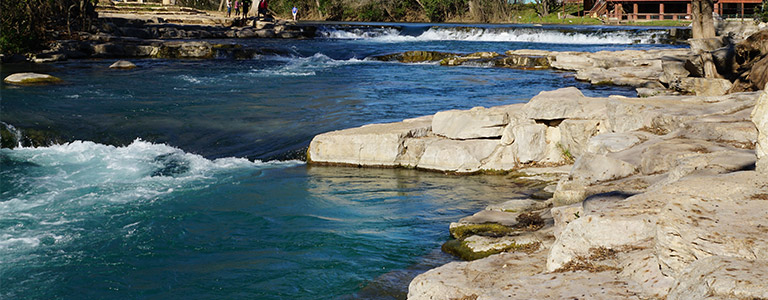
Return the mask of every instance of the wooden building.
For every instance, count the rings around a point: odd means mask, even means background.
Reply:
[[[691,0],[598,0],[596,1],[584,0],[584,8],[593,7],[586,13],[595,17],[602,17],[619,20],[678,20],[691,18]],[[714,12],[725,18],[739,18],[752,17],[759,9],[761,4],[761,0],[714,0]]]

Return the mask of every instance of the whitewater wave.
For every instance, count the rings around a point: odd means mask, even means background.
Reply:
[[[280,168],[298,165],[304,163],[299,161],[276,161],[264,162],[231,157],[211,160],[164,144],[156,144],[137,139],[129,145],[117,147],[86,141],[79,141],[46,147],[23,147],[12,149],[0,149],[0,178],[3,182],[0,197],[0,251],[27,249],[64,242],[75,238],[72,227],[78,227],[82,220],[89,219],[85,215],[108,210],[125,205],[148,205],[162,199],[168,194],[193,192],[218,183],[230,181],[244,172],[252,173],[271,168]],[[0,262],[7,260],[8,256],[0,255]]]
[[[253,77],[295,76],[314,76],[320,71],[343,66],[363,63],[367,61],[361,59],[353,58],[346,60],[339,60],[333,59],[322,53],[316,53],[312,56],[306,57],[299,57],[293,56],[289,57],[281,56],[276,56],[264,57],[263,59],[272,60],[282,62],[279,66],[267,68],[253,68],[245,75]]]
[[[667,36],[667,32],[663,30],[625,30],[603,31],[599,30],[593,31],[561,30],[542,28],[490,28],[468,27],[432,27],[418,35],[408,35],[395,28],[336,28],[330,27],[321,29],[318,34],[319,36],[332,39],[348,39],[369,40],[381,42],[454,41],[512,42],[548,43],[553,44],[654,44],[661,43]]]

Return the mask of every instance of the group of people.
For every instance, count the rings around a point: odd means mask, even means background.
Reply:
[[[226,0],[227,8],[227,17],[231,17],[232,9],[234,6],[235,13],[235,17],[241,16],[244,18],[246,18],[248,14],[248,10],[252,4],[251,0]]]
[[[232,9],[234,5],[235,17],[243,16],[242,17],[247,19],[248,11],[252,4],[252,0],[226,0],[227,10],[227,17],[231,17]],[[258,10],[257,17],[260,15],[268,15],[268,0],[257,0],[258,6]],[[292,9],[293,20],[297,21],[298,9],[294,6]]]

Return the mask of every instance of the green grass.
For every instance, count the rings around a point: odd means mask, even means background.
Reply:
[[[530,23],[553,24],[593,25],[602,24],[601,20],[587,17],[579,17],[563,19],[558,17],[558,13],[562,14],[563,10],[561,9],[553,11],[551,14],[541,17],[537,14],[534,8],[529,5],[518,7],[517,11],[511,13],[512,17],[511,22],[516,23]],[[565,10],[566,15],[571,14],[575,14],[581,10],[581,6],[567,6]]]
[[[640,26],[671,26],[684,27],[689,25],[692,21],[680,20],[652,20],[648,21],[632,21],[621,24]]]

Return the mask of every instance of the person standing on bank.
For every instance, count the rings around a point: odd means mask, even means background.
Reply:
[[[292,9],[293,20],[296,21],[297,19],[298,10],[297,7],[294,6]]]
[[[233,0],[226,0],[227,8],[227,17],[230,17],[231,15],[232,4],[231,1]]]
[[[249,0],[242,0],[242,10],[243,18],[247,18],[247,16],[249,5]]]
[[[239,5],[239,0],[235,0],[234,4],[235,12],[235,17],[238,17],[240,13],[239,10],[240,10]]]

